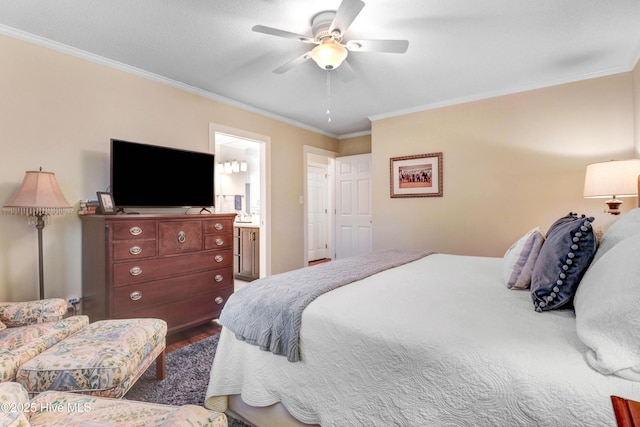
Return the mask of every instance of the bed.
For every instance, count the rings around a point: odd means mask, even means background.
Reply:
[[[224,322],[206,393],[205,407],[224,412],[258,426],[312,425],[333,426],[507,426],[616,426],[610,398],[611,394],[640,401],[640,311],[640,209],[634,209],[617,220],[599,237],[593,219],[571,215],[559,219],[546,233],[533,228],[509,249],[503,259],[430,253],[340,286],[314,297],[301,313],[296,361],[239,338]],[[547,289],[539,284],[540,276],[561,274]],[[258,292],[262,279],[243,288],[244,293]],[[539,266],[547,257],[555,262],[552,267]],[[561,249],[547,249],[557,244]]]

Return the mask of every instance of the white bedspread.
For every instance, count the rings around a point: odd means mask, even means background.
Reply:
[[[435,254],[376,275],[333,291],[318,298],[303,312],[300,343],[301,362],[293,363],[238,340],[228,330],[223,329],[211,373],[205,406],[210,406],[215,396],[238,394],[250,405],[263,407],[281,401],[293,416],[304,422],[332,426],[616,426],[609,397],[613,394],[640,401],[640,384],[595,372],[584,360],[585,348],[576,334],[574,315],[568,311],[538,313],[533,310],[529,292],[508,290],[501,280],[502,259]]]

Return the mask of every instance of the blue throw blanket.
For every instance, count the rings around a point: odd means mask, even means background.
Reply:
[[[432,253],[423,251],[388,250],[338,260],[267,277],[255,281],[236,292],[228,300],[219,319],[220,323],[232,331],[238,339],[259,347],[263,350],[286,356],[290,362],[299,362],[299,336],[302,313],[306,306],[319,296],[334,289],[377,273],[424,257]]]

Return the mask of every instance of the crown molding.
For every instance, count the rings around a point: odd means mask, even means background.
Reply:
[[[473,102],[508,95],[514,94],[566,84],[627,72],[632,71],[635,65],[635,61],[634,64],[586,74],[578,78],[572,78],[552,80],[545,82],[531,84],[512,88],[508,90],[482,93],[418,106],[375,115],[369,117],[370,122],[425,111]]]
[[[107,58],[26,32],[4,25],[0,24],[0,34],[34,44],[98,64],[102,65],[140,77],[176,88],[211,100],[288,124],[330,137],[338,139],[338,135],[273,113],[271,113],[241,102],[167,78],[151,72],[138,68]]]

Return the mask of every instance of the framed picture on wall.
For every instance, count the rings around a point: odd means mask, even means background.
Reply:
[[[412,197],[443,197],[443,153],[433,153],[390,158],[390,196],[393,198]]]
[[[96,192],[99,204],[99,206],[96,213],[109,215],[110,214],[116,214],[116,209],[111,193],[105,192]]]

